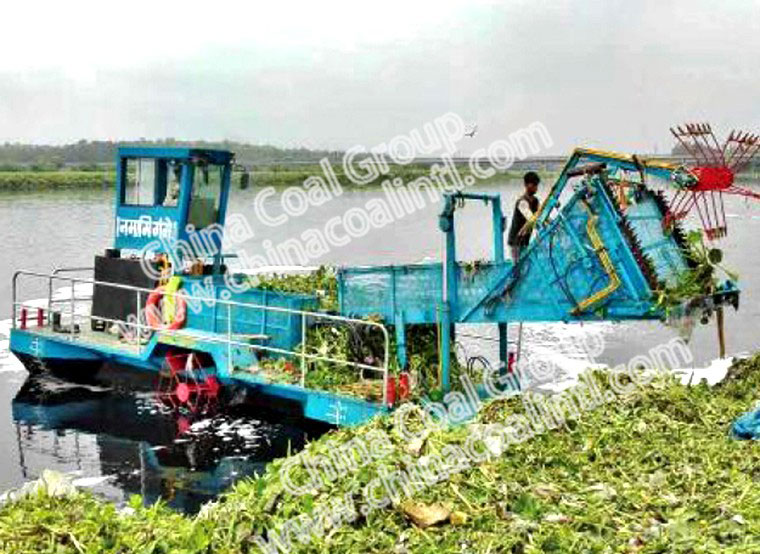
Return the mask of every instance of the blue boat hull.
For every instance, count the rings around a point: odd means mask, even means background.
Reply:
[[[265,405],[269,409],[280,409],[295,410],[304,418],[341,426],[351,426],[358,425],[380,414],[387,413],[388,408],[380,404],[326,391],[310,389],[295,385],[269,382],[251,373],[232,371],[227,363],[228,347],[200,340],[190,341],[181,345],[206,352],[212,357],[217,369],[215,375],[224,387],[242,387],[251,401]],[[10,339],[10,350],[32,371],[46,369],[65,372],[67,377],[87,379],[98,368],[103,365],[124,366],[158,374],[162,366],[166,350],[177,343],[156,332],[141,354],[133,354],[117,349],[99,345],[95,346],[73,340],[67,335],[56,337],[28,330],[13,329]]]

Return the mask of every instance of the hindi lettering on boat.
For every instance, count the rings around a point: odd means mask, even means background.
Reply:
[[[136,219],[129,219],[127,222],[127,235],[139,238],[140,236],[140,221]]]
[[[147,237],[152,236],[152,226],[153,218],[149,215],[144,215],[139,218],[138,236],[143,237]]]
[[[164,217],[164,218],[156,220],[153,225],[153,236],[161,238],[170,238],[174,235],[174,231],[176,228],[176,223],[172,221],[169,217]]]
[[[117,233],[119,235],[125,235],[127,232],[127,226],[128,220],[120,217],[117,217],[116,223]]]
[[[166,216],[162,218],[154,218],[149,215],[144,215],[136,219],[132,219],[117,217],[116,226],[116,231],[119,236],[128,236],[138,238],[172,238],[176,229],[176,223]]]

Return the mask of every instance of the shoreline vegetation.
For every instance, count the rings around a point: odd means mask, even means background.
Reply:
[[[116,173],[111,169],[84,169],[0,170],[0,192],[17,192],[79,189],[112,189],[115,185]],[[304,180],[311,176],[323,176],[321,167],[315,164],[296,167],[273,166],[256,169],[250,172],[249,189],[259,189],[271,186],[277,188],[303,185]],[[334,167],[336,176],[343,187],[347,189],[355,189],[379,186],[385,180],[399,178],[408,183],[419,177],[429,174],[429,167],[421,165],[410,165],[406,166],[391,166],[388,173],[365,185],[357,185],[348,179],[340,167]],[[498,172],[490,179],[478,179],[479,183],[484,183],[521,177],[523,172],[519,170],[509,170],[504,172]],[[240,184],[243,172],[234,171],[231,180],[233,191],[243,188]],[[459,166],[458,171],[463,178],[471,174],[468,168]],[[552,172],[538,171],[544,177]]]
[[[0,167],[0,192],[36,192],[60,190],[114,189],[116,174],[112,168],[101,168],[36,169],[18,168],[10,169]],[[255,190],[267,187],[283,188],[291,186],[302,186],[305,180],[312,176],[323,176],[322,169],[318,164],[295,166],[267,166],[250,170],[248,186],[241,186],[242,171],[234,171],[231,178],[232,190],[244,189]],[[420,177],[431,174],[429,166],[409,164],[405,166],[391,165],[389,171],[366,185],[358,185],[349,180],[340,166],[333,166],[337,179],[346,190],[377,187],[384,181],[399,178],[406,184]],[[494,176],[487,179],[478,179],[476,183],[489,183],[522,178],[523,169],[511,169],[504,171],[498,171]],[[738,175],[737,180],[744,182],[752,182],[760,179],[760,173],[746,172]],[[558,175],[558,171],[536,168],[542,179],[551,180]],[[472,174],[467,166],[458,165],[457,170],[462,178]]]
[[[185,141],[168,138],[150,141],[142,139],[135,141],[84,141],[62,145],[50,145],[0,144],[0,191],[36,191],[79,188],[88,189],[113,187],[115,182],[115,168],[113,162],[119,146],[173,147],[192,147],[230,150],[235,152],[238,165],[232,177],[233,189],[239,189],[241,172],[250,171],[250,188],[299,186],[309,176],[323,176],[320,160],[328,159],[340,182],[348,189],[357,187],[344,174],[342,164],[343,151],[315,149],[299,143],[281,147],[225,141],[216,142],[200,141]],[[386,179],[401,178],[405,183],[430,172],[428,165],[414,162],[408,165],[391,165],[389,173],[364,186],[376,186]],[[521,171],[500,172],[490,180],[521,176]],[[457,168],[463,177],[472,174],[466,165],[458,164]]]
[[[347,179],[343,173],[341,150],[313,149],[309,143],[292,143],[282,147],[227,141],[189,141],[168,138],[159,140],[107,141],[91,141],[81,140],[75,143],[60,145],[34,145],[11,143],[0,144],[0,192],[13,191],[40,191],[58,189],[88,189],[113,187],[115,180],[114,159],[119,146],[175,147],[193,147],[232,150],[241,165],[251,172],[250,188],[258,188],[270,186],[283,187],[302,184],[306,177],[323,174],[319,160],[328,159],[341,183],[347,188],[358,187]],[[386,179],[400,177],[405,183],[430,172],[428,165],[413,162],[408,165],[391,165],[389,173],[364,186],[376,186]],[[539,164],[531,168],[544,176],[557,175],[565,160],[560,156],[548,165]],[[478,182],[487,182],[521,177],[527,168],[498,172],[494,177]],[[741,180],[757,180],[760,176],[757,164],[737,178]],[[463,177],[472,174],[465,164],[457,163],[457,168]],[[233,188],[239,188],[241,172],[233,173]]]
[[[755,443],[730,437],[731,421],[754,406],[760,386],[760,353],[751,358],[735,361],[723,382],[711,387],[703,383],[685,386],[671,376],[660,376],[626,396],[612,395],[607,374],[599,371],[586,375],[597,381],[608,401],[528,440],[507,445],[506,450],[380,509],[376,509],[344,525],[329,525],[307,542],[299,542],[297,531],[290,535],[291,552],[416,552],[441,553],[638,552],[760,552],[760,452]],[[160,503],[146,508],[136,496],[122,510],[83,491],[54,497],[43,490],[0,507],[0,551],[8,554],[109,552],[182,553],[231,553],[278,552],[272,531],[301,514],[312,514],[337,500],[360,503],[362,487],[379,477],[440,455],[447,448],[462,446],[477,427],[503,423],[526,408],[519,396],[488,402],[471,423],[425,432],[421,441],[404,441],[392,417],[377,418],[358,428],[333,430],[308,445],[301,455],[326,457],[330,450],[373,432],[388,435],[391,448],[356,471],[347,471],[298,497],[288,493],[280,474],[288,458],[272,461],[261,476],[244,479],[194,517],[179,515]],[[296,482],[309,482],[309,469],[290,464],[288,476]],[[436,524],[427,526],[424,521],[432,512]],[[271,549],[261,542],[263,533]]]
[[[80,170],[40,170],[36,171],[24,170],[0,170],[0,192],[9,192],[22,191],[26,192],[71,189],[113,188],[115,181],[115,172],[111,171],[95,170],[84,171]]]

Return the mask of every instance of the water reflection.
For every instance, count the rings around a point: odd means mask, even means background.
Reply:
[[[159,404],[149,388],[134,390],[97,383],[73,384],[48,376],[35,376],[27,378],[11,404],[18,448],[18,462],[23,480],[35,479],[45,467],[73,474],[78,482],[117,504],[125,501],[133,494],[141,494],[147,504],[162,498],[176,510],[194,512],[240,478],[261,472],[270,460],[298,450],[325,431],[325,427],[299,420],[288,420],[240,405],[225,408],[224,412],[193,417],[189,414],[175,414]]]

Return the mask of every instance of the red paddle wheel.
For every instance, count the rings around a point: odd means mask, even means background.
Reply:
[[[159,376],[157,387],[157,396],[161,402],[175,410],[185,409],[193,413],[203,413],[215,406],[221,389],[221,385],[215,376],[203,367],[199,355],[195,353],[170,353],[166,354]]]
[[[677,191],[671,202],[671,207],[664,221],[665,227],[672,227],[674,222],[684,218],[690,211],[696,211],[699,217],[706,236],[709,240],[723,238],[727,233],[726,219],[723,194],[731,194],[760,199],[760,194],[751,190],[734,184],[735,175],[751,161],[760,148],[760,136],[733,130],[721,146],[708,123],[694,123],[669,129],[689,155],[695,159],[697,166],[692,168],[684,168],[673,175]]]

